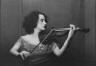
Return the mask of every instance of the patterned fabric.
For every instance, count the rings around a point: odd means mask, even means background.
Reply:
[[[33,50],[36,46],[27,42],[27,41],[22,38],[21,38],[17,41],[21,42],[21,46],[19,50],[19,51],[23,51],[24,50],[30,52],[33,51],[30,56],[28,57],[27,61],[32,64],[37,64],[45,61],[49,59],[49,57],[52,52],[52,50],[53,44],[47,45],[41,45],[37,47],[34,51]]]

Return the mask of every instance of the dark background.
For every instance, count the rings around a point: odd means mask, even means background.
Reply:
[[[78,32],[74,35],[74,36],[70,45],[64,54],[60,59],[60,63],[61,65],[70,66],[95,66],[96,64],[96,45],[95,38],[96,38],[95,34],[96,26],[95,19],[96,11],[95,13],[96,7],[95,9],[96,4],[95,0],[0,0],[0,66],[8,66],[6,65],[13,66],[23,66],[23,63],[16,57],[11,55],[9,52],[12,47],[18,38],[22,35],[24,35],[24,31],[21,26],[22,24],[23,19],[25,15],[26,15],[30,12],[34,10],[39,10],[47,14],[49,18],[48,28],[55,27],[59,28],[60,27],[65,27],[70,25],[68,24],[74,24],[82,28],[89,28],[90,30],[90,32],[85,34],[86,33]],[[59,38],[61,39],[57,39],[63,43],[63,38]]]

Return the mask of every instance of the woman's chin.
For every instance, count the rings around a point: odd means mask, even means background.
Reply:
[[[42,29],[42,30],[46,30],[44,29],[46,28]]]
[[[45,30],[45,28],[40,29],[43,30]]]

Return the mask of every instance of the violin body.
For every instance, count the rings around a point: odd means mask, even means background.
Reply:
[[[70,28],[61,28],[57,29],[52,29],[49,31],[45,32],[45,35],[43,32],[41,36],[40,35],[40,39],[41,39],[39,44],[30,52],[31,55],[34,51],[39,45],[40,44],[46,44],[44,45],[48,44],[52,44],[53,41],[57,41],[54,39],[56,38],[68,35]],[[86,33],[89,32],[89,28],[84,29],[78,28],[77,27],[76,32],[78,31]],[[24,61],[27,61],[28,60],[28,56],[27,58],[23,57],[25,58]]]

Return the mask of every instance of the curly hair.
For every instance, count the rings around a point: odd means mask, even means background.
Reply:
[[[26,16],[25,17],[23,23],[23,28],[25,28],[25,31],[29,34],[33,33],[34,32],[34,28],[36,28],[39,17],[39,13],[40,14],[44,15],[46,24],[48,22],[48,18],[47,15],[46,15],[43,13],[39,11],[33,11]]]

